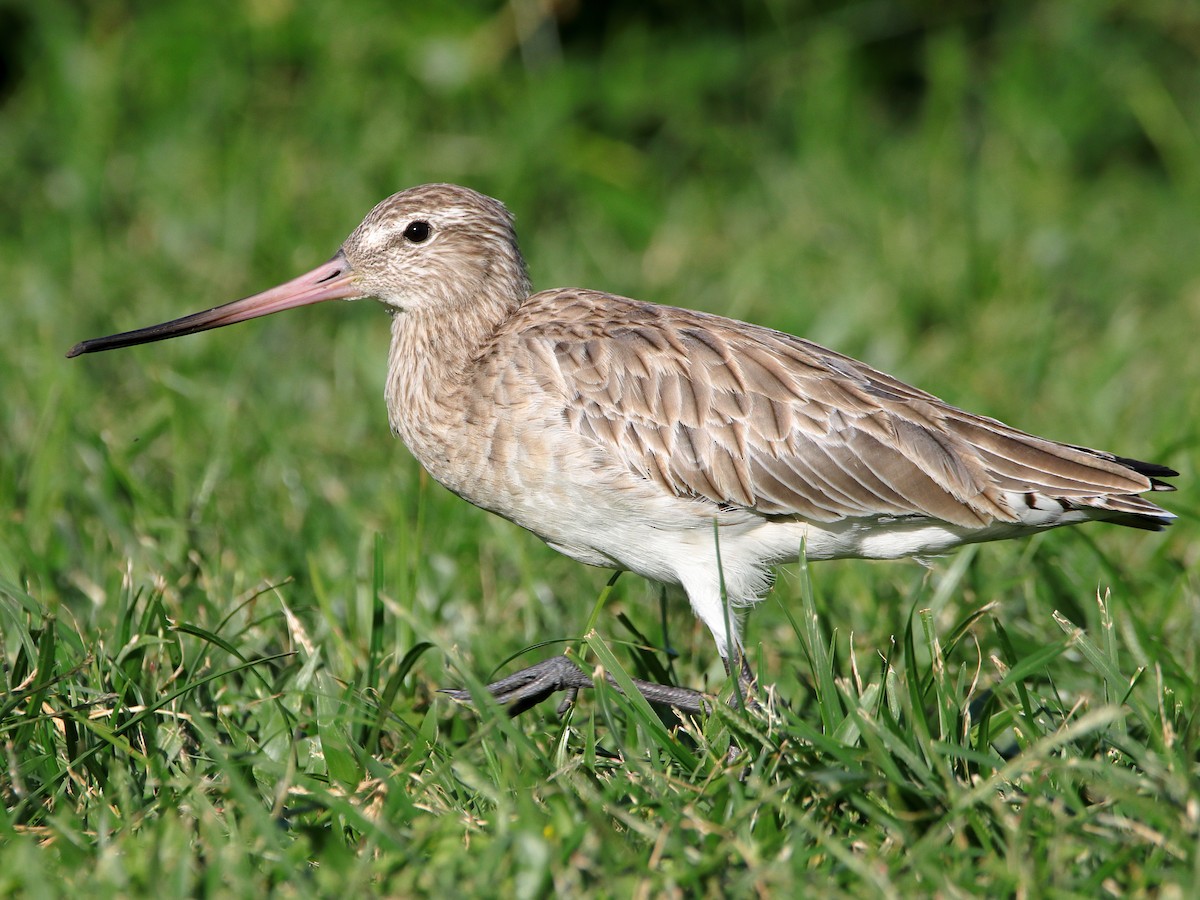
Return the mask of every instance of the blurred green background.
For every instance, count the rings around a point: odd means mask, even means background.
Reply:
[[[118,653],[108,642],[129,598],[155,594],[173,619],[215,630],[232,609],[245,655],[287,643],[277,604],[237,605],[273,583],[345,678],[380,587],[405,613],[387,621],[387,641],[401,655],[420,638],[456,649],[479,676],[537,640],[578,636],[608,574],[585,569],[432,485],[388,431],[382,399],[388,317],[372,303],[325,305],[193,338],[69,361],[62,356],[76,340],[157,322],[267,288],[326,259],[373,204],[406,185],[457,181],[502,199],[514,212],[536,287],[583,286],[752,320],[826,343],[970,409],[1047,436],[1167,464],[1181,470],[1180,491],[1163,499],[1182,519],[1162,536],[1099,527],[978,550],[936,610],[944,628],[970,606],[996,599],[1016,640],[1054,634],[1051,609],[1098,628],[1097,587],[1138,613],[1137,634],[1163,640],[1183,671],[1198,669],[1196,448],[1200,442],[1200,5],[1181,2],[650,2],[208,2],[0,1],[0,268],[5,289],[5,348],[0,358],[0,589],[18,611],[5,627],[6,666],[18,655],[15,621],[43,608],[75,623],[80,657]],[[818,605],[841,645],[879,653],[937,577],[914,565],[843,562],[816,568]],[[748,630],[764,679],[798,698],[800,651],[779,604],[768,600]],[[681,681],[721,685],[709,639],[679,602],[669,607]],[[621,610],[648,633],[660,626],[656,591],[626,577],[599,622],[604,635],[627,638],[611,613]],[[462,680],[433,652],[421,658],[396,705],[425,710],[432,686]]]

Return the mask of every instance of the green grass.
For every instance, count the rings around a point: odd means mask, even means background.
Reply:
[[[0,895],[543,895],[1192,896],[1200,879],[1200,556],[1197,539],[1200,293],[1196,212],[1200,207],[1200,18],[1187,4],[1023,3],[952,15],[905,4],[714,5],[701,25],[619,11],[518,30],[513,6],[358,3],[73,4],[54,1],[0,5],[5,65],[0,73],[0,266],[6,291],[5,350],[0,357]],[[748,624],[749,652],[769,692],[770,715],[719,709],[708,721],[675,723],[603,687],[558,720],[551,704],[511,721],[499,710],[464,711],[435,693],[574,646],[590,665],[728,692],[711,640],[676,596],[576,564],[433,485],[388,433],[382,399],[387,317],[371,304],[323,306],[190,339],[67,362],[62,355],[78,339],[155,322],[259,290],[324,260],[376,200],[429,179],[462,182],[503,198],[515,212],[536,285],[582,285],[747,318],[826,342],[965,406],[1039,433],[1173,465],[1183,474],[1165,502],[1181,519],[1162,535],[1099,526],[969,549],[931,564],[846,562],[788,568]]]

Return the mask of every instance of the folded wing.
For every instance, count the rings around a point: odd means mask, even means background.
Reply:
[[[1172,488],[1158,479],[1176,474],[1171,469],[1038,438],[992,420],[964,412],[850,358],[786,334],[713,316],[580,291],[537,295],[529,303],[554,305],[527,318],[539,325],[520,334],[523,365],[564,398],[564,414],[570,426],[608,450],[627,467],[677,495],[704,498],[722,506],[752,509],[763,515],[831,522],[848,518],[925,517],[967,527],[1026,521],[1032,512],[1088,510],[1095,516],[1150,529],[1160,528],[1173,517],[1139,494]]]

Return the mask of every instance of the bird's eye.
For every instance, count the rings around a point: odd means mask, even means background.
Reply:
[[[408,224],[403,233],[405,238],[412,243],[421,243],[427,240],[431,233],[431,227],[428,222],[422,221],[413,221]]]

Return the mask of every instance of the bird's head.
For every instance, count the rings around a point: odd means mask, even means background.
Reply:
[[[430,184],[401,191],[378,204],[354,230],[331,260],[304,275],[255,295],[162,324],[110,336],[82,341],[68,352],[69,357],[195,333],[305,305],[336,299],[377,298],[396,312],[447,311],[488,298],[519,302],[529,293],[528,276],[516,242],[511,215],[501,203],[469,189],[453,185]]]
[[[375,297],[399,312],[450,307],[473,302],[482,295],[517,296],[521,299],[530,291],[525,265],[518,250],[512,216],[499,201],[456,185],[434,184],[401,191],[377,205],[347,239],[340,249],[365,295]]]

